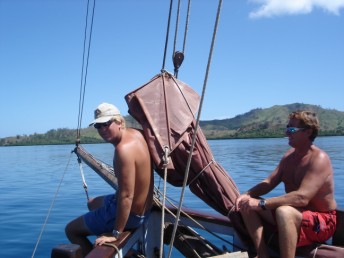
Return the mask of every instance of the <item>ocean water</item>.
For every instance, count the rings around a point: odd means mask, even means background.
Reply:
[[[86,212],[86,195],[83,186],[78,163],[73,151],[74,145],[64,145],[60,146],[44,146],[0,147],[0,258],[19,258],[32,257],[43,258],[50,257],[51,249],[59,244],[68,243],[64,233],[64,227],[72,219]],[[240,191],[245,191],[263,179],[273,170],[288,147],[287,138],[275,139],[216,140],[209,142],[215,158],[227,171],[235,181]],[[316,144],[328,152],[332,160],[335,176],[335,196],[339,206],[344,208],[344,145],[344,137],[321,137],[316,139]],[[94,196],[106,194],[113,192],[112,188],[105,183],[99,176],[83,164],[83,169],[88,187],[89,196]],[[95,144],[93,145],[83,145],[86,150],[107,163],[112,164],[113,148],[110,144]],[[185,206],[211,212],[210,208],[187,190],[184,202]],[[169,186],[167,192],[172,199],[179,200],[180,189]],[[283,193],[283,187],[278,187],[270,195],[276,195]],[[162,187],[163,183],[157,175],[155,180],[157,185]]]

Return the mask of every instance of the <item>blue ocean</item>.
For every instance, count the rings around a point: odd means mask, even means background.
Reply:
[[[0,257],[5,258],[31,257],[44,258],[50,257],[52,248],[60,244],[68,243],[64,233],[65,225],[71,220],[87,211],[86,202],[87,200],[76,155],[72,152],[75,146],[69,145],[46,146],[0,147],[0,253]],[[266,177],[275,167],[289,146],[287,138],[277,139],[251,139],[229,140],[215,140],[209,141],[215,160],[220,163],[233,178],[242,193]],[[315,144],[327,151],[332,160],[335,176],[335,196],[340,208],[344,208],[344,145],[344,136],[339,137],[320,137],[316,139]],[[85,175],[88,194],[94,196],[107,194],[114,191],[100,177],[85,165],[81,167]],[[111,144],[94,144],[82,146],[105,163],[112,164],[113,148]],[[185,206],[209,212],[214,212],[203,202],[187,191],[183,202]],[[173,199],[179,200],[180,189],[169,186],[166,193]],[[279,187],[269,195],[277,195],[283,193],[283,188]],[[156,186],[164,186],[160,177],[156,176]]]

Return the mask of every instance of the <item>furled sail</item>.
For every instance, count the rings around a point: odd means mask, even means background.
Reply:
[[[147,142],[158,174],[163,177],[164,168],[167,166],[167,181],[174,186],[181,186],[183,182],[187,162],[190,151],[196,123],[195,116],[198,110],[200,97],[191,87],[177,79],[166,71],[157,75],[146,84],[125,96],[129,109],[129,113],[141,124]],[[226,216],[233,206],[238,195],[239,191],[233,180],[220,164],[215,161],[211,150],[201,129],[199,127],[196,134],[196,140],[193,151],[188,180],[188,184],[192,192],[217,211]],[[164,162],[165,150],[168,149],[170,159],[167,165]]]

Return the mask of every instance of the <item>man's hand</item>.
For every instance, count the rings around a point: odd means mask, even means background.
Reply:
[[[117,238],[113,236],[106,236],[105,235],[98,237],[95,241],[95,245],[94,243],[95,247],[97,245],[103,245],[105,243],[113,242],[117,240]]]
[[[242,194],[244,195],[241,195],[237,198],[235,203],[236,211],[243,211],[256,210],[260,209],[258,205],[260,200],[255,198],[250,197],[250,195],[246,194]]]
[[[249,199],[251,197],[247,194],[243,194],[241,195],[236,199],[235,203],[235,207],[236,211],[240,211],[241,207],[241,204],[245,199]]]

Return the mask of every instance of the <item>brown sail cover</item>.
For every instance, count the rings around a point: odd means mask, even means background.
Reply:
[[[151,81],[134,91],[126,95],[125,98],[129,108],[129,113],[142,125],[147,142],[154,162],[156,167],[156,171],[162,178],[164,171],[164,152],[167,146],[169,151],[170,159],[167,165],[168,170],[167,181],[174,186],[182,186],[186,167],[196,123],[195,116],[198,110],[200,97],[193,89],[186,84],[178,80],[166,71],[155,76]],[[200,128],[198,127],[196,141],[193,151],[188,180],[188,184],[192,192],[217,211],[226,216],[235,203],[235,199],[239,194],[238,188],[225,170],[214,160],[213,155],[204,135]]]

